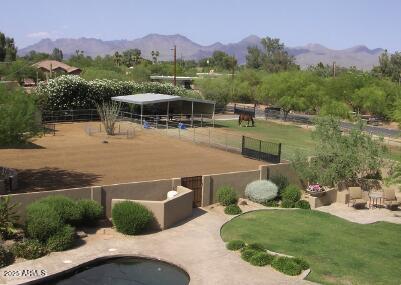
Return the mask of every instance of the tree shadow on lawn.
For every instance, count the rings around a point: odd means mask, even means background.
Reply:
[[[85,187],[93,185],[103,176],[100,175],[73,171],[56,168],[42,168],[38,169],[17,169],[18,173],[18,189],[12,193],[27,192],[35,192],[52,190]]]

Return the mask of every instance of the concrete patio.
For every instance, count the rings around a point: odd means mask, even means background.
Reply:
[[[221,213],[219,208],[210,207],[206,209],[196,209],[192,218],[174,227],[164,231],[140,236],[124,236],[109,228],[101,228],[84,239],[83,245],[69,251],[53,253],[40,259],[22,262],[0,269],[0,284],[21,284],[34,278],[10,277],[4,278],[4,271],[29,269],[46,270],[48,275],[63,271],[99,257],[118,255],[146,256],[161,259],[176,264],[187,271],[191,278],[190,285],[210,285],[214,284],[225,285],[241,285],[248,284],[252,285],[281,284],[314,284],[311,282],[302,280],[298,277],[290,277],[276,271],[270,267],[255,267],[244,261],[234,252],[227,250],[220,236],[220,228],[230,217]],[[249,206],[244,208],[251,210],[253,208]]]

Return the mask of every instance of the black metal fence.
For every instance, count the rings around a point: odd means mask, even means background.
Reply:
[[[248,157],[272,163],[280,163],[281,159],[281,143],[276,143],[264,141],[258,139],[242,136],[242,146],[241,151],[242,155]]]

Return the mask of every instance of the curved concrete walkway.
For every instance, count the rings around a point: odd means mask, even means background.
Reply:
[[[102,229],[95,234],[90,235],[84,239],[84,244],[74,249],[63,252],[52,253],[47,256],[36,260],[17,263],[5,268],[0,269],[0,284],[19,284],[34,280],[34,278],[4,277],[4,271],[29,269],[46,270],[48,275],[63,271],[102,256],[125,255],[139,255],[157,258],[174,263],[187,271],[191,277],[190,285],[228,285],[309,284],[314,284],[296,277],[290,277],[276,271],[270,267],[255,267],[242,260],[238,254],[227,250],[220,236],[220,226],[231,218],[223,214],[219,210],[210,208],[206,211],[201,209],[195,210],[193,218],[175,227],[161,232],[139,236],[124,236],[109,228]]]

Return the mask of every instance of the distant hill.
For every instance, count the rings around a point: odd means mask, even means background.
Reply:
[[[208,46],[202,46],[181,35],[168,35],[150,34],[142,38],[131,40],[121,40],[105,41],[93,38],[80,38],[76,39],[64,38],[54,40],[44,39],[35,44],[25,47],[18,51],[19,55],[24,55],[32,50],[49,53],[56,47],[61,49],[66,57],[73,55],[76,50],[83,50],[86,55],[95,56],[100,55],[113,54],[117,51],[121,52],[128,49],[137,48],[142,51],[142,55],[146,58],[151,58],[151,50],[158,50],[160,54],[159,60],[171,60],[173,55],[171,49],[175,45],[177,45],[177,58],[200,60],[199,59],[210,56],[216,50],[221,50],[226,52],[231,55],[235,55],[241,65],[246,62],[247,46],[260,46],[260,38],[253,35],[247,37],[237,43],[223,44],[218,42]],[[357,46],[342,50],[333,50],[318,44],[307,44],[309,45],[298,47],[289,47],[288,52],[296,57],[296,62],[304,68],[310,65],[322,62],[326,64],[330,64],[334,61],[339,65],[344,67],[355,66],[361,69],[371,69],[374,65],[378,64],[378,57],[384,50],[380,48],[374,49],[370,49],[365,46]]]

